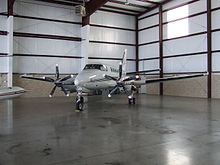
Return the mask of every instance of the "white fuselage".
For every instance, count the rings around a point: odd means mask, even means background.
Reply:
[[[100,64],[88,64],[88,66],[91,65],[100,65],[104,66],[100,69],[95,68],[91,67],[86,69],[86,67],[79,73],[75,79],[75,82],[74,82],[77,88],[77,91],[87,92],[95,90],[104,89],[109,89],[113,88],[116,84],[116,82],[112,80],[105,78],[105,75],[108,75],[117,78],[119,73],[117,68],[106,65]]]

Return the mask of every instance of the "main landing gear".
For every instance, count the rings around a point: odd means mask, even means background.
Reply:
[[[135,104],[134,92],[138,90],[137,89],[135,86],[131,86],[131,95],[128,96],[128,103],[131,104]]]
[[[84,98],[82,96],[78,95],[77,94],[76,103],[76,110],[78,111],[82,111],[84,106]]]

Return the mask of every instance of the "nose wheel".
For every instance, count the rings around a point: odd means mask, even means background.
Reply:
[[[81,96],[77,96],[76,101],[76,110],[81,111],[83,110],[84,104],[84,98]]]
[[[128,103],[131,104],[135,104],[135,98],[128,98]]]

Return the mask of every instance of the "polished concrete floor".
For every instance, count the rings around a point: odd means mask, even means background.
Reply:
[[[220,100],[214,100],[174,97],[165,97],[141,95],[137,96],[137,105],[128,105],[126,97],[118,95],[110,99],[101,96],[89,97],[84,111],[80,113],[76,113],[73,105],[72,98],[61,97],[57,98],[23,98],[11,100],[0,100],[0,165],[88,165],[209,165],[220,165]]]

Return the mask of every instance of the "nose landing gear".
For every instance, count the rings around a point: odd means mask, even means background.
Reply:
[[[133,96],[132,98],[128,98],[128,103],[131,104],[135,104],[135,98]]]
[[[76,110],[78,111],[82,111],[84,106],[84,98],[82,96],[78,95],[77,94],[76,103]]]

